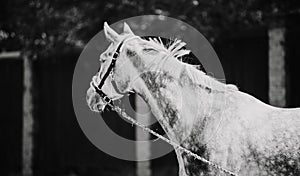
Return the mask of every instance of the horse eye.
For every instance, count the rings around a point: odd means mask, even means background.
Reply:
[[[150,48],[144,48],[143,51],[147,52],[154,51],[154,49]]]
[[[145,52],[149,54],[156,54],[158,51],[152,48],[145,48],[144,47],[143,52]]]

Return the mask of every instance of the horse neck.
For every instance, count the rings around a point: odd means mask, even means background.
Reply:
[[[208,93],[208,91],[206,87],[202,85],[195,85],[192,78],[187,65],[178,61],[173,58],[171,58],[164,60],[160,60],[155,64],[153,64],[140,72],[140,77],[135,83],[133,88],[147,103],[163,128],[170,138],[181,143],[181,139],[185,138],[185,134],[189,134],[195,122],[196,123],[202,123],[203,119],[202,116],[205,116],[208,108],[207,103],[203,101],[209,99],[212,95]]]

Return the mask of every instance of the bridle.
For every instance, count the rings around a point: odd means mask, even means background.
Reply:
[[[117,59],[122,51],[122,50],[124,43],[130,40],[135,38],[139,38],[138,36],[134,36],[123,40],[117,45],[117,48],[112,57],[111,63],[110,64],[108,68],[100,82],[98,86],[95,85],[94,82],[92,84],[94,88],[101,98],[103,100],[104,100],[106,105],[108,104],[112,105],[113,100],[106,95],[102,90],[102,88],[105,82],[109,75],[113,75],[114,74],[114,70]],[[112,84],[115,90],[118,94],[124,95],[125,93],[120,92],[113,78],[112,80]]]

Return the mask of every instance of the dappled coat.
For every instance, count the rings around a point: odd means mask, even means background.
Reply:
[[[198,70],[194,66],[181,62],[177,58],[190,52],[181,48],[186,44],[177,39],[166,47],[161,41],[153,39],[146,40],[134,35],[127,24],[124,25],[124,34],[118,34],[105,23],[104,29],[107,39],[113,43],[101,56],[102,68],[93,78],[91,84],[98,85],[104,72],[112,61],[108,53],[113,51],[122,42],[122,50],[119,56],[114,69],[114,78],[118,91],[114,91],[115,87],[108,80],[101,89],[112,99],[118,99],[123,96],[117,92],[127,93],[134,91],[144,99],[168,136],[174,142],[221,167],[239,175],[300,175],[300,109],[288,109],[272,107],[247,94],[240,91],[233,85],[226,85]],[[175,149],[179,165],[179,175],[183,176],[190,175],[226,175],[225,173],[194,158],[181,150]],[[92,85],[87,92],[87,102],[92,111],[97,111],[105,109],[105,104],[97,94]]]

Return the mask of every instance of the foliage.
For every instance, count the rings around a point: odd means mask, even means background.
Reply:
[[[101,30],[104,21],[111,23],[121,19],[138,15],[151,14],[158,14],[170,16],[184,21],[192,25],[198,29],[207,37],[212,41],[225,31],[232,31],[255,26],[264,26],[268,25],[268,19],[275,16],[284,16],[289,13],[298,13],[299,11],[296,0],[285,1],[279,0],[210,0],[153,0],[149,1],[133,0],[86,0],[84,1],[76,0],[11,0],[2,3],[0,9],[1,13],[0,18],[0,48],[3,50],[21,50],[46,55],[54,52],[66,50],[76,47],[82,47],[94,35]]]

